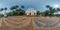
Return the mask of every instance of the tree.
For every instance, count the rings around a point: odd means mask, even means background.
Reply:
[[[43,13],[45,13],[45,16],[49,16],[50,13],[49,10],[47,10]]]
[[[25,11],[21,9],[17,9],[19,10],[16,10],[16,14],[21,15],[25,15]]]
[[[15,8],[15,10],[20,6],[16,5],[14,7],[13,5],[10,9],[14,11]]]
[[[13,11],[8,13],[7,12],[8,16],[13,16],[17,14]]]
[[[50,9],[49,10],[50,16],[52,16],[55,11],[56,10],[51,7],[52,6],[46,5],[46,8]]]
[[[40,15],[40,11],[37,11],[37,15]]]
[[[19,15],[25,15],[25,11],[23,10],[24,6],[22,5],[21,4],[21,8],[18,9],[17,12]]]
[[[45,5],[47,6],[45,7],[49,9],[51,7],[49,5]]]
[[[22,6],[21,4],[21,8],[24,8],[23,4]]]
[[[4,13],[4,17],[8,17],[7,16],[6,12],[7,8],[1,8],[0,11],[4,11],[2,10],[6,11]]]
[[[54,9],[51,7],[52,6],[47,5],[46,4],[46,9],[47,7],[50,11]]]
[[[57,11],[60,11],[60,8],[57,8]]]
[[[59,16],[58,11],[60,11],[60,8],[56,8],[56,12],[57,12],[56,16]]]
[[[1,8],[0,11],[3,11],[3,8]]]
[[[3,17],[5,15],[1,14],[0,13],[0,17]],[[1,7],[0,12],[3,11],[3,7],[2,9]]]
[[[4,8],[5,12],[4,11],[4,16],[7,17],[7,16],[6,12],[7,8]]]
[[[12,12],[11,11],[12,15],[16,15],[16,10],[17,10],[19,6],[17,5],[13,6],[9,9],[13,11]]]
[[[14,5],[16,6],[13,6],[10,8],[12,11],[13,12],[12,15],[24,15],[25,13],[24,9],[23,11],[24,6],[22,4],[20,9],[18,5]]]
[[[0,17],[3,17],[3,14],[0,14]]]

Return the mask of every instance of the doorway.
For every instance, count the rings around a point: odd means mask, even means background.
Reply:
[[[28,14],[31,15],[31,13]]]

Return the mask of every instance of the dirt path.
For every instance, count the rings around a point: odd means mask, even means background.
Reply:
[[[2,20],[0,20],[0,25],[1,25],[1,28],[0,28],[1,30],[55,30],[56,29],[56,30],[59,30],[60,29],[60,24],[59,23],[60,23],[59,19],[60,20],[60,18],[59,17],[23,17],[23,16],[16,16],[16,17],[14,16],[14,17],[2,18]],[[49,25],[48,26],[51,24],[54,26],[55,25],[59,26],[57,28],[47,28],[43,26],[46,26],[46,20],[48,22]],[[48,21],[51,21],[51,22],[48,22]],[[41,27],[44,27],[44,28],[41,28]],[[39,27],[37,27],[38,25]],[[53,22],[51,23],[51,22]],[[2,23],[1,23],[2,22]],[[50,23],[50,24],[49,23]],[[59,24],[59,25],[58,24]],[[35,26],[36,25],[36,26]]]

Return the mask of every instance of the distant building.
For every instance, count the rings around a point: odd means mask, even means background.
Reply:
[[[26,12],[26,15],[37,15],[37,11],[33,8],[28,8]]]

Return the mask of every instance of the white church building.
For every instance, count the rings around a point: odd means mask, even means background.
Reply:
[[[26,12],[26,15],[37,15],[37,11],[33,8],[28,8]]]

